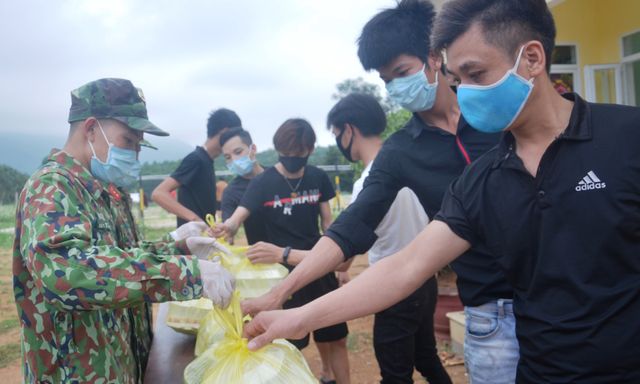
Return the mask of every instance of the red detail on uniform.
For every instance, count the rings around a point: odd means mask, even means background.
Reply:
[[[117,189],[113,184],[109,184],[108,190],[111,196],[117,201],[121,201],[122,197],[120,193]]]
[[[66,281],[62,279],[57,279],[55,284],[55,288],[60,291],[64,291],[62,292],[68,291],[72,288],[70,284]]]
[[[456,138],[456,142],[462,154],[465,159],[467,165],[471,163],[471,160],[459,137],[457,135]]]
[[[115,302],[119,302],[124,301],[128,298],[129,294],[129,290],[126,287],[118,286],[115,289],[113,297]]]

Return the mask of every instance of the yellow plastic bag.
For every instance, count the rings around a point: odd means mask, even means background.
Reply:
[[[284,279],[288,274],[288,270],[283,266],[279,264],[252,264],[248,258],[244,257],[240,262],[228,267],[229,272],[236,278],[236,289],[239,293],[242,299],[253,298],[261,296],[270,291],[270,289]]]
[[[224,338],[225,332],[224,328],[220,326],[214,317],[215,315],[214,311],[210,310],[208,314],[201,320],[197,334],[195,349],[195,356],[199,356],[210,347]]]
[[[213,306],[211,300],[202,297],[201,299],[177,302],[169,302],[166,320],[166,324],[173,329],[182,333],[193,334],[197,334],[201,322],[204,317],[211,313]]]
[[[229,308],[225,311],[214,307],[214,319],[226,331],[223,339],[215,343],[185,368],[184,375],[185,383],[190,384],[210,383],[259,384],[294,383],[307,384],[314,384],[318,382],[311,372],[301,353],[292,345],[284,340],[277,340],[257,351],[249,351],[247,347],[247,340],[242,338],[242,331],[243,325],[238,294],[236,293]]]
[[[240,294],[241,299],[253,298],[258,297],[266,293],[275,285],[287,276],[288,270],[280,264],[252,264],[246,256],[248,246],[233,246],[221,241],[221,243],[231,252],[227,253],[219,251],[210,255],[210,259],[216,256],[220,256],[221,264],[236,278],[236,289]],[[213,306],[209,299],[203,299],[169,303],[169,310],[166,322],[168,326],[181,333],[194,334],[198,333],[202,320],[210,313]],[[211,324],[210,320],[207,324]]]
[[[283,266],[277,263],[271,264],[254,264],[246,257],[246,253],[249,247],[243,246],[232,246],[225,243],[221,242],[226,248],[230,250],[229,254],[222,252],[213,253],[210,257],[220,256],[221,264],[236,278],[236,288],[240,293],[240,297],[243,299],[259,297],[266,293],[274,286],[288,275],[288,270]]]

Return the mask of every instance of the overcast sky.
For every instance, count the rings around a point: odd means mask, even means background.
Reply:
[[[368,81],[384,86],[374,73],[368,74],[361,67],[356,54],[356,40],[364,24],[380,9],[395,6],[394,0],[324,0],[320,1],[286,0],[194,1],[90,0],[33,1],[0,0],[0,134],[23,132],[64,135],[68,127],[66,122],[70,101],[70,90],[87,82],[101,77],[121,77],[130,79],[145,92],[151,122],[191,145],[202,144],[206,135],[206,120],[210,111],[220,107],[227,107],[237,112],[261,150],[271,147],[271,138],[278,126],[288,117],[304,117],[312,123],[322,146],[335,142],[324,126],[326,114],[335,101],[331,99],[336,84],[347,78],[363,77]],[[151,137],[152,141],[163,139]]]

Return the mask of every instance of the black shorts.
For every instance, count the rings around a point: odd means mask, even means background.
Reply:
[[[291,299],[284,303],[283,308],[287,309],[299,307],[308,303],[338,288],[338,282],[333,271],[304,287],[293,295]],[[337,341],[344,338],[348,335],[348,328],[346,323],[340,323],[335,325],[313,331],[313,334],[315,342],[328,342]],[[287,340],[300,350],[306,347],[309,343],[309,333],[303,339]]]

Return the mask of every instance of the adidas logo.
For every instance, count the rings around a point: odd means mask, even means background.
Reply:
[[[578,184],[575,188],[576,191],[584,191],[598,189],[602,189],[606,188],[606,183],[601,181],[595,174],[593,171],[589,171],[585,177],[581,180],[580,180]]]

